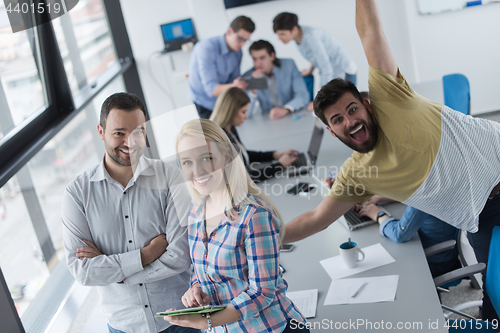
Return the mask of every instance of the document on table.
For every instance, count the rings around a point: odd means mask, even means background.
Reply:
[[[399,275],[388,275],[390,276],[356,278],[333,280],[327,293],[324,305],[353,304],[383,302],[394,301],[398,283]],[[352,297],[355,293],[356,297]]]
[[[344,263],[340,255],[319,261],[320,263],[333,280],[335,280],[362,272],[370,269],[388,264],[396,261],[379,242],[378,243],[361,249],[365,254],[365,259],[354,268],[347,268]]]
[[[318,289],[313,289],[311,290],[307,290],[291,292],[287,292],[286,295],[294,304],[301,313],[307,318],[312,318],[316,316],[317,301],[318,295]]]

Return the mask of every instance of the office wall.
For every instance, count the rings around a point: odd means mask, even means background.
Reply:
[[[286,0],[266,2],[253,5],[224,10],[222,0],[190,0],[198,29],[202,31],[199,38],[204,39],[224,32],[232,19],[240,15],[250,16],[256,24],[256,30],[252,36],[252,40],[265,39],[270,41],[274,46],[279,57],[289,57],[294,59],[300,69],[306,68],[310,65],[299,53],[294,42],[285,45],[279,41],[272,29],[272,20],[279,12],[288,11],[296,13],[299,17],[299,24],[321,27],[337,38],[358,65],[358,85],[360,89],[367,90],[367,72],[368,68],[361,44],[355,28],[355,1],[335,0]],[[408,34],[402,13],[405,13],[405,5],[399,0],[382,0],[380,4],[384,25],[387,29],[386,33],[391,45],[394,45],[393,51],[397,58],[401,59],[400,66],[409,72],[413,72],[413,67]],[[252,66],[252,62],[247,50],[250,43],[244,47],[244,57],[242,63],[242,70],[244,71]]]
[[[159,57],[154,57],[152,63],[153,71],[162,85],[174,95],[174,104],[153,82],[147,70],[148,57],[154,52],[163,48],[159,24],[188,17],[193,17],[200,40],[205,39],[225,32],[230,21],[235,17],[242,14],[252,17],[257,27],[252,39],[267,39],[275,46],[278,56],[293,58],[301,69],[309,65],[297,50],[293,42],[283,45],[272,31],[272,18],[282,10],[298,13],[301,24],[322,27],[336,37],[351,55],[358,66],[358,87],[363,90],[367,88],[367,64],[355,28],[355,1],[335,0],[279,0],[225,10],[222,0],[150,0],[144,3],[132,0],[120,0],[147,101],[152,115],[159,115],[167,111],[190,104],[187,94],[187,81],[181,78],[188,70],[190,52],[179,51]],[[474,7],[459,11],[426,16],[418,15],[417,0],[378,0],[385,32],[392,50],[401,69],[410,83],[440,79],[445,74],[460,72],[468,76],[471,83],[472,104],[476,100],[484,101],[486,96],[491,108],[500,105],[500,94],[495,93],[500,84],[500,66],[496,64],[500,58],[500,45],[497,41],[500,30],[500,4]],[[252,66],[247,44],[244,48],[242,71]]]
[[[471,87],[471,99],[473,114],[477,114],[494,109],[500,105],[500,95],[497,91],[500,87],[500,45],[499,41],[500,31],[500,3],[471,7],[463,10],[423,16],[418,14],[416,1],[410,0],[405,0],[407,23],[415,55],[418,75],[417,79],[423,82],[438,79],[447,74],[458,72],[468,76]],[[481,103],[481,107],[475,110],[474,103]]]
[[[174,155],[174,144],[176,134],[184,122],[197,116],[195,109],[183,109],[179,112],[170,112],[179,108],[192,104],[187,97],[187,79],[176,79],[177,75],[187,73],[189,61],[189,53],[178,51],[165,55],[154,53],[163,50],[163,41],[160,29],[161,24],[192,17],[192,12],[189,2],[185,0],[150,0],[146,1],[128,0],[120,0],[122,9],[145,97],[159,151],[161,158],[167,158]],[[154,78],[159,83],[155,83]]]
[[[153,122],[161,157],[173,155],[173,139],[180,123],[197,115],[194,110],[184,110],[176,113],[168,112],[192,104],[187,97],[187,80],[183,77],[188,71],[190,52],[175,51],[165,55],[151,55],[163,48],[161,35],[159,26],[164,23],[190,17],[194,20],[199,40],[225,33],[231,21],[238,15],[246,15],[252,18],[256,24],[256,30],[252,36],[252,40],[267,39],[275,46],[278,56],[293,58],[300,69],[306,68],[310,65],[299,53],[293,41],[286,46],[280,42],[272,30],[272,18],[283,10],[298,13],[301,24],[322,27],[335,36],[351,55],[358,67],[358,87],[363,90],[367,90],[367,63],[355,27],[355,2],[342,0],[281,0],[225,10],[222,0],[150,0],[146,2],[131,0],[120,0],[145,96]],[[414,80],[414,67],[408,30],[405,21],[405,4],[399,0],[382,0],[380,5],[386,33],[395,55],[409,80]],[[248,52],[249,42],[243,48],[242,72],[253,66]],[[150,61],[154,76],[163,88],[159,88],[154,82],[148,67]],[[168,97],[163,90],[168,90],[173,98]],[[316,79],[316,89],[319,89],[319,79]],[[315,76],[319,78],[316,70]]]

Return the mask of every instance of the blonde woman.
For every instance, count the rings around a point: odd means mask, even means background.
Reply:
[[[189,247],[194,268],[190,288],[181,299],[186,307],[209,305],[225,306],[225,309],[205,317],[199,314],[166,317],[173,325],[212,330],[216,332],[310,332],[305,327],[305,319],[285,294],[287,286],[279,271],[280,230],[284,231],[281,216],[275,206],[259,189],[249,177],[241,158],[227,136],[217,124],[204,118],[186,122],[178,136],[176,145],[178,161],[193,201],[188,221]]]
[[[242,153],[243,160],[252,180],[258,182],[275,176],[293,163],[298,157],[298,152],[292,149],[282,152],[273,151],[259,152],[246,150],[239,137],[235,127],[241,126],[248,117],[247,112],[250,105],[250,99],[244,91],[238,88],[234,87],[226,90],[218,97],[210,119],[219,125],[225,132],[233,144],[235,144]],[[257,167],[262,162],[270,162],[274,160],[278,161],[264,167]]]

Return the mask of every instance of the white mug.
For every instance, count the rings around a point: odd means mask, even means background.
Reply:
[[[340,255],[342,258],[345,264],[348,268],[353,268],[357,266],[358,262],[360,262],[364,260],[365,256],[364,252],[358,247],[357,248],[357,243],[353,242],[345,242],[340,245]],[[360,260],[360,256],[361,254],[361,258]]]

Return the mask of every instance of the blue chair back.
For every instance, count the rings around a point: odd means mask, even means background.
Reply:
[[[491,301],[497,313],[500,313],[500,226],[495,226],[493,230],[490,245],[486,277],[486,281],[487,291]]]
[[[443,76],[443,81],[444,103],[447,106],[457,111],[459,111],[467,115],[469,114],[470,102],[470,86],[467,77],[461,74],[451,74],[449,75]]]
[[[314,95],[314,79],[313,75],[307,75],[309,76],[304,76],[303,78],[306,84],[307,89],[310,95],[310,101],[313,101]]]

